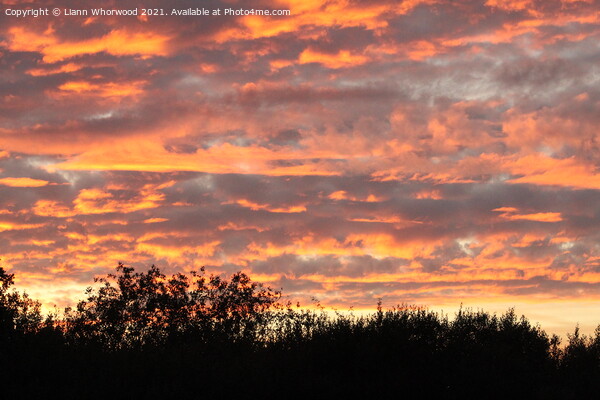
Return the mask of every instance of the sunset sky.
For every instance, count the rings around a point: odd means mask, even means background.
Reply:
[[[0,265],[16,275],[16,286],[49,307],[73,305],[94,278],[113,271],[119,261],[142,270],[153,263],[168,273],[206,267],[208,272],[228,274],[240,270],[308,306],[313,297],[340,310],[374,308],[380,297],[386,307],[406,302],[452,311],[460,304],[501,312],[512,306],[553,333],[572,331],[577,322],[590,333],[600,319],[600,0],[445,0],[115,1],[78,1],[77,8],[162,8],[167,15],[175,8],[290,10],[290,16],[65,16],[64,9],[75,2],[0,0]],[[62,9],[62,16],[16,17],[5,13],[28,8]]]

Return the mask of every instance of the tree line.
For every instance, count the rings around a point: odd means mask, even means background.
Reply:
[[[600,390],[600,328],[591,336],[582,335],[577,327],[563,344],[558,336],[550,335],[510,309],[500,316],[482,311],[460,310],[453,318],[419,307],[404,305],[385,310],[378,304],[377,311],[369,315],[330,314],[322,310],[307,310],[283,301],[282,293],[254,282],[241,271],[227,279],[201,271],[167,276],[154,265],[143,273],[119,263],[115,273],[96,279],[97,286],[86,289],[85,299],[59,313],[42,315],[40,303],[13,289],[14,277],[0,267],[0,370],[5,383],[0,391],[11,398],[30,398],[58,392],[64,398],[136,397],[155,397],[253,395],[270,398],[301,395],[317,397],[349,395],[389,397],[501,398],[512,396],[549,399],[590,398]]]

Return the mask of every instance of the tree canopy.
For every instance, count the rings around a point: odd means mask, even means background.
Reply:
[[[0,336],[6,339],[12,339],[15,335],[19,335],[36,332],[42,327],[43,318],[40,310],[41,306],[39,302],[32,299],[25,293],[21,294],[15,290],[9,291],[14,282],[14,274],[8,274],[4,269],[0,267]]]
[[[263,313],[271,308],[280,297],[281,293],[254,282],[243,272],[237,272],[228,280],[215,275],[206,276],[204,268],[190,276],[180,273],[168,277],[153,265],[145,272],[138,272],[120,263],[116,273],[95,280],[101,285],[96,288],[89,287],[86,292],[88,297],[78,303],[75,309],[67,309],[66,316],[67,329],[75,341],[88,341],[100,343],[112,349],[160,344],[185,334],[227,329],[240,335],[244,333],[249,324],[256,324]]]

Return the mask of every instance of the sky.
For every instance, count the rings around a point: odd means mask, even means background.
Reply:
[[[205,266],[209,273],[226,274],[242,271],[308,306],[317,298],[325,307],[373,309],[380,298],[385,306],[416,304],[449,311],[461,305],[501,312],[510,306],[552,332],[572,331],[577,323],[590,333],[600,321],[600,61],[600,0],[278,0],[77,1],[76,10],[88,10],[88,15],[68,15],[74,2],[0,0],[0,266],[15,274],[17,287],[51,307],[73,305],[95,278],[113,271],[119,261],[143,271],[153,263],[167,273],[186,272]],[[289,16],[223,15],[226,10],[289,10]],[[138,9],[138,16],[92,16],[91,9]],[[200,8],[222,15],[178,16],[172,12]],[[14,12],[27,9],[50,9],[49,15],[17,17]],[[166,15],[140,15],[143,8],[157,9]]]

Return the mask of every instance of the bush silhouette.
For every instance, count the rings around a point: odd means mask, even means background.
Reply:
[[[401,305],[384,311],[379,302],[376,313],[357,316],[351,313],[329,314],[322,309],[308,310],[281,303],[281,293],[251,281],[250,277],[239,272],[226,279],[200,271],[196,273],[166,275],[153,265],[143,273],[119,263],[115,273],[96,280],[97,285],[86,290],[86,298],[60,315],[42,317],[39,303],[12,289],[14,277],[0,268],[0,368],[7,383],[3,395],[13,398],[39,397],[53,389],[68,398],[106,397],[98,388],[108,383],[119,397],[233,396],[243,394],[249,388],[260,387],[262,397],[280,397],[284,392],[298,396],[335,397],[365,396],[376,397],[511,398],[569,399],[594,397],[600,387],[600,326],[592,337],[582,336],[577,328],[563,348],[557,336],[550,337],[538,326],[532,326],[525,317],[518,317],[512,308],[502,315],[462,309],[452,318],[420,307]]]

